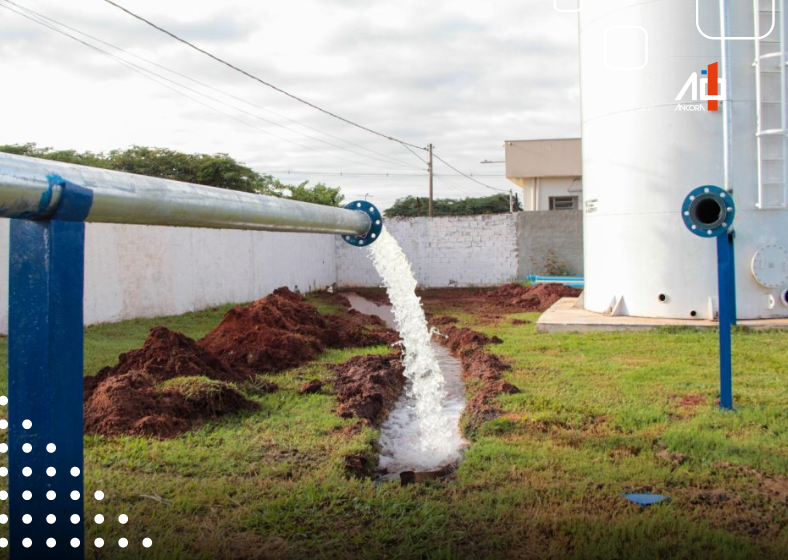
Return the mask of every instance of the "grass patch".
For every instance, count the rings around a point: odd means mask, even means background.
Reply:
[[[300,396],[297,389],[308,379],[330,379],[329,365],[360,354],[388,352],[387,348],[326,351],[316,362],[279,374],[260,376],[259,382],[275,382],[281,389],[273,393],[240,387],[261,408],[204,423],[199,429],[165,442],[136,437],[88,437],[85,441],[86,496],[100,489],[107,495],[103,501],[85,500],[88,521],[99,512],[109,520],[102,525],[86,522],[88,543],[100,536],[113,546],[99,551],[89,545],[86,557],[165,559],[368,558],[489,559],[493,558],[642,559],[660,558],[785,559],[788,548],[788,493],[780,494],[788,472],[788,332],[734,331],[734,413],[724,413],[714,406],[718,391],[715,332],[679,329],[631,333],[539,334],[533,325],[511,325],[513,317],[535,321],[537,314],[512,315],[495,324],[451,311],[464,325],[503,339],[503,344],[488,347],[513,366],[503,376],[524,392],[499,398],[504,415],[480,426],[462,464],[451,479],[404,487],[348,477],[344,463],[349,455],[373,456],[375,429],[348,430],[353,423],[333,414],[334,398],[329,392]],[[179,316],[86,328],[86,376],[115,362],[118,354],[141,346],[150,327],[160,324],[198,338],[216,325],[228,307]],[[669,502],[645,509],[625,502],[619,494],[631,491],[658,492],[672,496]],[[3,340],[0,386],[6,387],[5,344]],[[139,544],[145,536],[154,539],[153,548],[144,551]],[[125,551],[112,544],[122,536],[131,542]],[[125,527],[114,521],[123,512],[131,519]]]

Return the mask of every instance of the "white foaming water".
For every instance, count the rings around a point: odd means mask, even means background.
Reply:
[[[464,442],[459,430],[459,419],[465,404],[458,362],[443,349],[432,346],[431,335],[419,298],[415,293],[417,284],[406,256],[395,239],[384,228],[378,240],[369,247],[374,265],[383,279],[392,307],[396,328],[400,335],[404,349],[403,363],[407,380],[406,392],[381,428],[381,451],[380,466],[392,471],[413,469],[428,470],[448,465],[458,459]],[[435,350],[441,353],[441,361],[453,366],[448,386]]]

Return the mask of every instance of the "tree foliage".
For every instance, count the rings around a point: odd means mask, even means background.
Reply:
[[[306,181],[296,186],[284,184],[270,175],[259,173],[226,154],[187,154],[170,149],[136,146],[123,150],[113,150],[107,153],[79,152],[72,150],[54,150],[50,148],[40,148],[34,143],[10,145],[0,145],[0,152],[15,154],[119,171],[198,184],[239,191],[281,197],[334,206],[338,205],[343,199],[340,187],[328,187],[320,182],[311,188]]]
[[[433,207],[435,216],[470,215],[506,213],[510,211],[508,193],[484,197],[457,199],[434,199]],[[394,205],[385,211],[386,217],[415,217],[428,215],[428,197],[409,197],[397,199]],[[515,211],[520,209],[520,201],[515,194]]]
[[[291,192],[289,198],[300,201],[331,206],[340,206],[345,197],[341,192],[341,187],[329,187],[322,183],[318,183],[312,187],[308,187],[308,182],[304,182],[296,186],[289,186],[285,188]]]

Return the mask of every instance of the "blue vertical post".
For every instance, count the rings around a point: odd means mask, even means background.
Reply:
[[[9,283],[9,429],[9,489],[10,559],[15,560],[54,558],[68,560],[84,558],[83,443],[83,312],[85,219],[92,203],[92,191],[52,177],[49,185],[63,189],[56,213],[46,220],[13,219],[11,223]],[[79,469],[77,476],[71,474],[74,467]]]
[[[720,365],[720,407],[729,411],[733,408],[732,385],[732,366],[731,327],[736,324],[735,266],[734,251],[734,235],[733,231],[717,236],[718,284],[719,314],[719,343]]]

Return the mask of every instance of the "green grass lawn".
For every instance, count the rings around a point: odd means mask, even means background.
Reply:
[[[222,559],[397,558],[557,558],[640,559],[661,558],[788,558],[788,332],[734,332],[734,413],[720,412],[715,406],[717,383],[716,332],[678,329],[636,333],[540,335],[533,325],[511,325],[511,318],[536,320],[537,314],[514,315],[492,324],[462,313],[461,324],[503,338],[504,344],[489,347],[513,366],[504,376],[523,391],[500,398],[504,416],[480,426],[454,478],[405,487],[346,477],[345,455],[373,453],[376,431],[367,428],[355,435],[342,430],[354,422],[334,416],[331,394],[298,395],[297,389],[305,380],[330,377],[327,366],[361,353],[386,352],[386,348],[325,352],[316,363],[267,378],[282,386],[278,393],[252,397],[262,406],[258,411],[227,417],[172,440],[90,437],[85,440],[86,497],[100,488],[107,496],[101,502],[86,498],[88,558]],[[140,346],[150,327],[160,324],[198,338],[218,323],[226,307],[172,318],[132,321],[86,328],[86,375],[115,362],[118,353]],[[672,501],[642,509],[618,496],[631,490],[668,494]],[[3,340],[1,385],[6,387],[5,344]],[[130,548],[121,551],[115,543],[119,537],[129,538]],[[100,535],[108,544],[95,550],[91,542]],[[131,519],[125,527],[114,520],[123,512]],[[153,547],[146,550],[139,544],[144,537],[153,538]],[[98,512],[108,519],[100,526],[91,521]]]

